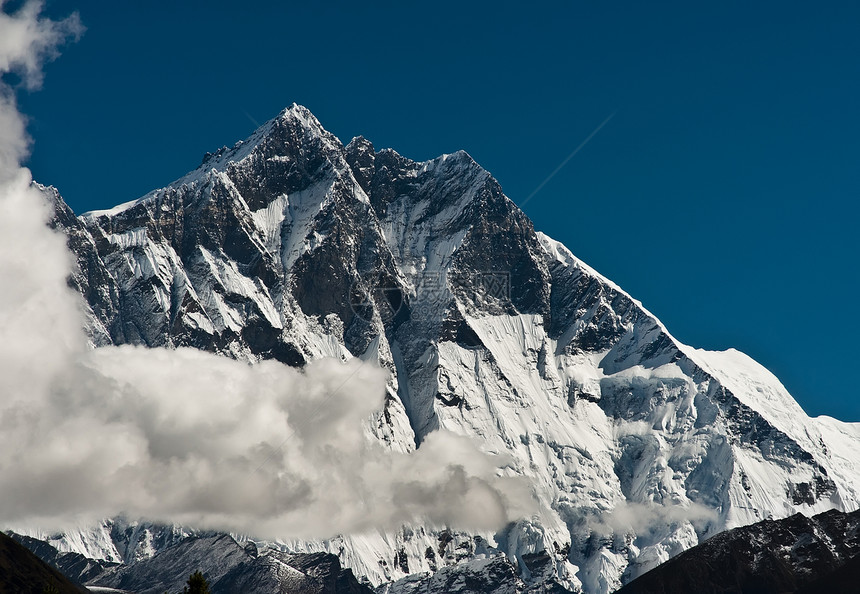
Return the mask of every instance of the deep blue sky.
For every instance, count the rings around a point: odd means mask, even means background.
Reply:
[[[293,101],[308,106],[328,129],[345,141],[358,134],[417,160],[463,148],[494,174],[518,204],[611,112],[617,115],[524,207],[537,228],[564,242],[572,251],[641,300],[683,341],[702,348],[741,348],[776,373],[807,411],[860,422],[860,334],[857,224],[860,212],[860,3],[752,2],[628,2],[488,3],[282,2],[140,2],[48,1],[48,12],[59,17],[77,9],[88,31],[48,68],[44,90],[20,98],[36,144],[30,165],[38,181],[56,185],[76,212],[115,205],[166,184],[198,165],[204,152],[235,143]]]

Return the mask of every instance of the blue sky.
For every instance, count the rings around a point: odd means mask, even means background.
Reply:
[[[854,373],[860,366],[860,281],[857,225],[860,215],[860,4],[851,2],[610,3],[402,3],[233,2],[135,3],[55,0],[46,6],[53,17],[78,11],[88,32],[48,68],[43,90],[20,97],[35,145],[29,165],[38,181],[56,185],[76,212],[115,205],[164,185],[198,165],[204,153],[235,142],[293,101],[308,106],[328,129],[345,141],[358,134],[417,160],[463,148],[498,178],[510,197],[519,204],[611,113],[614,118],[524,207],[536,227],[568,245],[573,252],[640,299],[680,340],[705,349],[740,348],[773,370],[808,412],[860,422],[860,392]]]

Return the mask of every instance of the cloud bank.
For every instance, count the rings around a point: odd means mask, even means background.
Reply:
[[[24,119],[15,106],[14,91],[4,82],[0,87],[0,500],[0,524],[55,529],[118,514],[202,527],[240,531],[262,537],[320,538],[378,528],[394,528],[410,520],[467,529],[494,529],[533,512],[533,500],[524,482],[497,476],[498,460],[483,454],[469,440],[440,432],[430,435],[416,452],[395,453],[368,439],[362,424],[383,406],[386,372],[358,362],[316,361],[300,372],[270,361],[253,366],[190,349],[167,350],[130,347],[88,348],[85,334],[83,301],[66,283],[74,262],[63,237],[47,228],[52,208],[21,164],[28,147]],[[25,88],[36,88],[41,80],[41,63],[55,55],[57,45],[82,31],[76,16],[57,23],[40,17],[41,3],[29,2],[13,15],[0,12],[0,74],[18,73]]]

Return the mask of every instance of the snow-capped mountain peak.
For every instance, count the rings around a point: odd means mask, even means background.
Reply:
[[[603,594],[725,528],[801,513],[856,509],[860,500],[860,431],[853,425],[807,417],[774,376],[740,352],[706,352],[682,345],[641,304],[552,239],[535,231],[531,221],[503,192],[497,181],[463,150],[419,163],[357,137],[344,146],[305,108],[294,104],[235,146],[209,154],[199,168],[166,187],[115,208],[74,217],[57,196],[57,225],[69,234],[81,268],[74,280],[90,305],[90,330],[93,343],[196,347],[247,361],[274,359],[295,367],[321,357],[372,359],[392,371],[385,405],[368,426],[369,436],[398,451],[411,451],[438,427],[476,439],[485,451],[504,454],[510,462],[500,472],[528,477],[545,512],[493,534],[465,534],[412,525],[396,533],[351,535],[323,542],[282,542],[278,546],[294,552],[329,551],[358,575],[393,592],[432,591],[458,570],[477,572],[483,558],[505,555],[524,581],[515,588],[554,587]],[[443,571],[444,580],[411,575]]]

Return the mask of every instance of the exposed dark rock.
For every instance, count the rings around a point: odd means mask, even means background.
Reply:
[[[798,514],[782,520],[768,520],[722,533],[699,545],[684,552],[619,589],[618,594],[664,594],[686,592],[716,593],[733,592],[772,594],[801,591],[812,592],[856,592],[860,553],[860,512],[844,513],[832,510],[810,518]],[[827,584],[832,584],[835,590],[823,589]],[[851,584],[854,589],[838,590]]]

